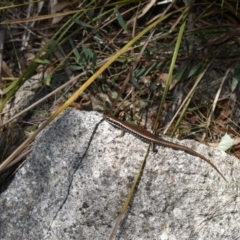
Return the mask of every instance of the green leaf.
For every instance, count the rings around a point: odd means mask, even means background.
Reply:
[[[97,63],[97,54],[94,52],[93,52],[92,65],[95,67]]]
[[[94,55],[91,49],[87,48],[84,44],[82,45],[83,53],[84,54],[86,59],[88,60],[92,59]]]
[[[99,34],[97,33],[96,32],[95,39],[96,40],[98,47],[99,51],[102,51],[102,49],[100,40],[101,38]]]
[[[234,91],[239,81],[240,77],[240,64],[239,64],[235,67],[234,72],[232,78],[232,83],[231,88],[232,92]]]
[[[49,86],[51,85],[51,74],[49,73],[46,74],[45,83],[48,87]]]
[[[149,87],[150,92],[151,91],[155,91],[157,88],[156,84],[155,83],[151,83]]]
[[[138,78],[144,75],[146,72],[148,68],[149,67],[144,67],[140,69],[136,69],[135,71],[135,74],[134,74],[136,78]]]
[[[176,74],[173,78],[177,81],[177,82],[181,80],[184,73],[187,67],[185,67],[185,68],[181,70],[177,73]]]
[[[134,73],[134,75],[137,79],[138,78],[145,75],[145,74],[149,72],[154,71],[160,68],[160,66],[164,63],[162,62],[157,62],[153,64],[148,66],[143,67],[140,69],[136,69]]]
[[[87,12],[88,17],[92,20],[94,16],[95,11],[93,10],[95,9],[91,9],[88,11]]]
[[[50,61],[46,59],[35,58],[34,61],[34,62],[42,64],[50,64]]]
[[[217,148],[218,149],[225,151],[232,147],[233,146],[235,141],[234,142],[234,138],[233,140],[230,136],[231,135],[225,134],[218,145]]]
[[[181,79],[181,81],[191,77],[192,76],[199,70],[202,65],[202,63],[200,63],[196,65],[189,69],[188,70],[186,66],[183,70],[182,70],[177,73],[174,77],[174,79],[180,81]]]
[[[85,23],[83,22],[70,16],[70,19],[77,24],[80,25],[85,28],[93,28],[93,26],[89,25],[91,24]]]
[[[80,70],[84,70],[84,67],[83,66],[75,65],[70,65],[70,69],[74,71]]]
[[[140,90],[140,86],[137,81],[137,80],[133,75],[131,78],[131,81],[135,87],[136,88],[139,90]]]
[[[112,98],[115,99],[117,98],[118,94],[118,93],[114,91],[113,93],[112,91]]]
[[[195,74],[202,66],[202,63],[200,63],[194,66],[190,69],[184,72],[186,73],[184,75],[185,79],[189,78]]]
[[[119,25],[126,31],[127,29],[125,22],[121,14],[116,7],[115,9],[114,7],[114,12],[116,15]]]
[[[76,62],[80,62],[79,61],[81,58],[81,56],[79,52],[75,46],[74,42],[73,42],[72,38],[69,38],[69,42],[73,50],[72,51],[75,56],[76,60]]]
[[[66,56],[65,52],[62,47],[63,46],[57,45],[57,47],[58,51],[63,55],[61,56]]]

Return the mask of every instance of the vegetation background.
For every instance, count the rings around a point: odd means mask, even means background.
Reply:
[[[116,115],[120,118],[151,128],[158,132],[182,139],[191,138],[225,150],[231,149],[231,153],[239,157],[239,110],[240,86],[239,82],[240,68],[239,62],[240,26],[239,2],[231,0],[199,1],[195,0],[154,0],[147,1],[131,0],[109,1],[13,1],[3,0],[0,4],[1,13],[0,46],[1,81],[0,86],[0,175],[1,191],[5,188],[7,182],[21,165],[31,150],[31,143],[39,132],[64,110],[69,106],[81,110],[93,110]]]

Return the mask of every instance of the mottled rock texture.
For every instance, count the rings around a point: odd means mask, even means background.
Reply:
[[[106,122],[102,122],[95,128],[97,123],[102,119],[100,114],[92,112],[84,112],[68,109],[40,134],[35,141],[32,153],[28,158],[24,166],[19,170],[10,186],[0,197],[0,240],[8,240],[71,239],[108,239],[117,217],[125,200],[131,184],[146,153],[147,145],[129,134],[116,138],[121,133]],[[193,141],[177,141],[203,154],[218,166],[229,182],[225,183],[215,170],[204,161],[183,152],[163,147],[158,147],[158,153],[150,152],[141,179],[130,206],[118,233],[116,239],[128,240],[155,239],[190,239],[194,240],[199,239],[238,239],[240,235],[239,231],[240,213],[240,198],[238,192],[240,173],[240,165],[239,160],[220,151]]]

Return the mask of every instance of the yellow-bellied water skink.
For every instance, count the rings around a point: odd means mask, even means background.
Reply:
[[[136,125],[128,123],[110,115],[103,115],[103,118],[111,124],[125,132],[127,132],[133,135],[138,138],[144,142],[153,144],[172,148],[176,150],[181,150],[192,155],[200,158],[205,161],[209,164],[221,175],[223,179],[227,182],[226,178],[223,175],[213,163],[208,159],[202,155],[195,151],[187,147],[161,139],[157,137],[153,134],[146,130]]]

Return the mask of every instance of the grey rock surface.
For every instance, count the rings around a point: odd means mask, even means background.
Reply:
[[[147,145],[129,134],[116,138],[121,133],[106,122],[101,122],[95,130],[96,125],[101,119],[101,115],[93,112],[84,112],[68,109],[38,136],[35,141],[33,151],[24,165],[18,172],[14,180],[9,187],[0,197],[0,240],[25,239],[33,240],[46,239],[81,239],[108,239],[124,202],[130,187],[146,152]],[[240,173],[240,165],[239,160],[223,152],[198,143],[193,141],[181,141],[174,141],[188,146],[209,158],[218,167],[228,180],[227,184],[212,167],[200,159],[183,152],[164,147],[158,147],[158,153],[149,153],[144,171],[130,207],[118,232],[116,239],[127,240],[134,239],[158,239],[162,240],[183,239],[236,239],[240,238],[239,224],[240,220],[240,198],[238,192]]]

